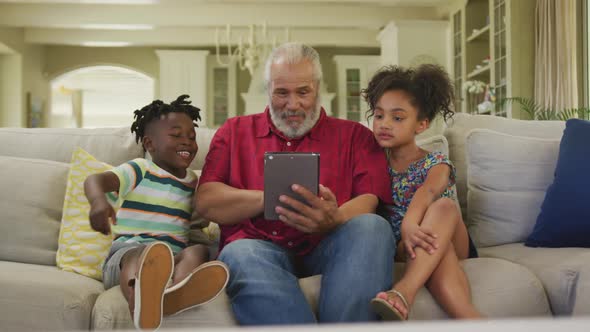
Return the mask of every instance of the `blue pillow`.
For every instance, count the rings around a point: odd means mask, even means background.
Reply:
[[[566,126],[560,145],[559,154],[553,183],[549,186],[541,207],[541,211],[532,232],[526,240],[525,245],[531,247],[590,247],[590,122],[578,119],[571,119],[566,122]]]

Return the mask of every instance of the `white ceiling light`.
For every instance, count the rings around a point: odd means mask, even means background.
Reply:
[[[129,46],[132,44],[128,42],[110,41],[88,41],[82,43],[82,46],[91,47],[122,47]]]
[[[72,28],[76,28],[92,30],[153,30],[155,26],[146,24],[82,24],[78,26],[71,26]]]

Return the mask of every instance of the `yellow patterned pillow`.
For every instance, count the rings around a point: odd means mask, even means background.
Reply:
[[[89,175],[106,171],[113,167],[97,160],[91,155],[79,147],[72,153],[71,168],[69,172],[61,224],[58,241],[59,245],[56,257],[57,266],[64,270],[78,273],[102,281],[102,265],[110,249],[112,241],[112,235],[106,236],[93,230],[90,225],[88,216],[90,207],[84,192],[83,183]]]

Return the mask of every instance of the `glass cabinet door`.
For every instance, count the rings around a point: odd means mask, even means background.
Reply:
[[[360,92],[361,88],[360,75],[360,69],[346,69],[346,103],[347,119],[354,121],[360,121],[360,111],[361,97]]]
[[[463,98],[462,89],[462,46],[461,11],[459,11],[453,15],[453,53],[454,65],[453,70],[454,76],[455,98],[455,110],[458,112],[462,110],[462,102]]]
[[[502,99],[507,97],[507,58],[506,49],[507,45],[506,40],[506,4],[505,0],[494,0],[494,81],[493,86],[496,94],[495,115],[498,116],[507,117],[508,113],[507,111],[508,103],[500,103]]]
[[[213,125],[218,126],[222,125],[228,118],[228,73],[228,68],[213,68]]]

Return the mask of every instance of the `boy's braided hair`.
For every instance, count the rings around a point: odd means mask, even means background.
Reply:
[[[198,128],[197,121],[201,120],[200,113],[200,109],[191,105],[191,101],[186,100],[190,96],[185,94],[180,96],[174,101],[169,104],[164,103],[160,100],[154,100],[151,104],[147,105],[140,109],[134,111],[134,116],[135,120],[131,126],[131,132],[136,134],[136,142],[138,143],[143,139],[147,125],[155,119],[160,119],[161,116],[174,112],[179,112],[187,114],[193,121],[194,126]]]
[[[423,64],[416,68],[405,68],[398,66],[388,66],[384,67],[375,74],[369,83],[367,88],[362,91],[362,95],[371,108],[367,112],[368,119],[374,115],[374,111],[379,100],[386,92],[394,90],[404,90],[411,98],[411,102],[418,110],[418,117],[420,120],[425,119],[432,121],[437,115],[441,115],[445,121],[453,117],[454,111],[454,92],[453,85],[447,73],[441,66],[432,64]]]

